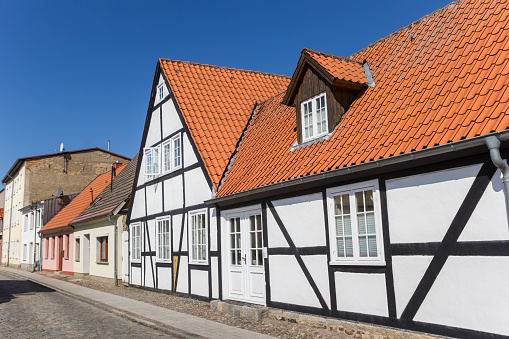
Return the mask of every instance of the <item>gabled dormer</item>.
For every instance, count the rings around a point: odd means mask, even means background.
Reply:
[[[324,136],[333,131],[358,94],[374,84],[367,63],[363,64],[352,60],[309,50],[304,48],[282,103],[296,108],[297,134],[297,142],[301,144]]]

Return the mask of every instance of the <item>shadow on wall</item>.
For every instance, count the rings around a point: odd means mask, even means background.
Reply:
[[[55,292],[55,290],[39,285],[30,281],[24,280],[0,280],[0,304],[8,302],[15,298],[20,297],[26,295],[31,295],[36,293],[47,292]]]

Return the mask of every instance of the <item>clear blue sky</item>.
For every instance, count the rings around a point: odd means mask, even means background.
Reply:
[[[157,58],[164,58],[188,61],[288,75],[292,75],[303,47],[341,56],[348,56],[383,37],[448,4],[450,0],[346,1],[149,1],[130,0],[86,1],[30,1],[0,0],[0,179],[4,177],[17,158],[52,153],[63,143],[66,151],[95,147],[107,148],[107,141],[111,139],[111,151],[131,157],[138,152]]]

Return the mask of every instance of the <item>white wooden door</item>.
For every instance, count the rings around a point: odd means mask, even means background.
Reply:
[[[235,300],[243,301],[260,304],[265,304],[265,285],[263,261],[262,232],[261,215],[260,211],[251,211],[228,215],[227,224],[227,229],[228,237],[227,241],[228,255],[227,255],[229,298]]]

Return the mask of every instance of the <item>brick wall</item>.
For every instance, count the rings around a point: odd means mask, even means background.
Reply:
[[[127,163],[129,160],[98,150],[87,151],[74,153],[64,153],[49,157],[31,160],[27,160],[25,174],[25,187],[23,201],[23,207],[31,202],[46,199],[57,195],[60,186],[65,194],[78,193],[98,175],[111,169],[111,165],[117,160],[122,163]]]

